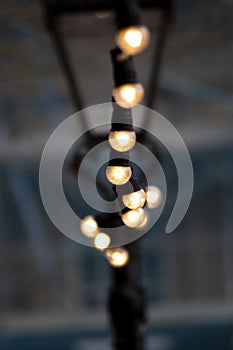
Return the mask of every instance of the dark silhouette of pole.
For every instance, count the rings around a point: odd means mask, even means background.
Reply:
[[[110,288],[108,302],[108,309],[113,330],[114,339],[113,344],[116,350],[145,350],[145,339],[144,339],[146,319],[145,310],[145,294],[141,279],[141,272],[140,243],[139,239],[133,243],[129,244],[124,247],[129,251],[130,259],[126,266],[119,268],[111,268],[111,272],[112,284]]]

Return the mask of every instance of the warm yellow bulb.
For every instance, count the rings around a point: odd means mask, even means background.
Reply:
[[[123,248],[111,248],[113,249],[108,249],[105,253],[105,255],[109,262],[113,267],[122,267],[126,265],[129,259],[129,254],[127,250]]]
[[[121,29],[117,34],[115,40],[117,45],[124,53],[129,55],[133,55],[137,54],[141,52],[148,46],[150,38],[150,33],[147,27],[143,26],[132,26]]]
[[[81,221],[80,228],[83,234],[87,237],[91,238],[95,237],[98,231],[98,226],[96,220],[91,216],[87,216]]]
[[[136,140],[136,135],[134,131],[128,131],[124,130],[122,131],[110,131],[108,139],[110,144],[113,149],[119,152],[124,152],[130,150],[134,147]]]
[[[131,103],[135,100],[136,94],[136,90],[134,86],[133,86],[127,85],[129,86],[125,86],[123,90],[122,88],[121,94],[123,99],[124,100],[128,102]]]
[[[141,224],[136,228],[140,230],[141,230],[145,228],[149,223],[149,217],[147,213],[144,214],[144,219]]]
[[[158,207],[160,205],[162,197],[162,194],[159,188],[155,186],[148,186],[146,193],[147,201],[147,206],[152,209]]]
[[[122,220],[126,226],[133,228],[137,228],[143,222],[144,218],[144,210],[141,208],[137,208],[139,209],[134,209],[127,212],[122,215]]]
[[[139,83],[127,83],[129,84],[124,84],[120,86],[113,89],[113,96],[117,104],[124,108],[131,108],[137,104],[141,102],[144,96],[144,90],[143,86]]]
[[[101,250],[106,249],[109,245],[111,241],[109,236],[105,233],[101,232],[96,235],[94,240],[94,244],[96,248]]]
[[[107,166],[106,173],[107,179],[113,184],[118,185],[122,185],[128,182],[132,174],[131,168],[130,167],[122,166]]]
[[[122,199],[125,206],[131,209],[135,209],[143,207],[143,206],[145,203],[146,199],[146,195],[143,189],[141,189],[141,190],[125,195],[122,196]]]
[[[143,36],[141,31],[137,29],[130,29],[126,31],[124,38],[127,43],[128,43],[131,48],[139,48],[141,46],[142,42]]]

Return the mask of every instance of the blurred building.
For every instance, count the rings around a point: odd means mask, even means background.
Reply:
[[[218,350],[233,349],[233,182],[233,95],[233,2],[229,0],[185,1],[180,0],[175,3],[175,17],[171,25],[167,45],[164,53],[158,92],[154,108],[169,119],[184,138],[192,157],[195,176],[194,196],[185,219],[171,236],[164,235],[164,226],[174,203],[177,189],[176,171],[168,154],[163,150],[162,162],[169,185],[169,196],[163,216],[143,241],[143,270],[148,299],[149,326],[148,335],[148,350]],[[0,20],[0,90],[0,250],[0,306],[1,310],[0,327],[0,350],[36,349],[109,350],[111,336],[105,313],[105,306],[109,283],[109,273],[107,263],[98,252],[70,241],[59,233],[49,220],[42,205],[39,193],[38,172],[40,157],[44,146],[50,134],[59,123],[75,111],[51,38],[46,28],[41,5],[38,1],[2,1]],[[113,15],[90,13],[73,15],[65,18],[60,25],[67,38],[66,43],[77,77],[85,107],[99,103],[109,102],[112,83],[108,51],[113,45]],[[143,13],[145,23],[149,25],[153,34],[151,48],[135,59],[140,79],[146,85],[150,74],[148,62],[153,61],[153,46],[157,38],[159,14],[146,9]],[[72,186],[71,175],[67,175],[67,187]]]

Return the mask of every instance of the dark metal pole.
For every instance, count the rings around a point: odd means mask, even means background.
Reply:
[[[60,30],[57,23],[58,18],[53,16],[49,11],[47,14],[47,22],[49,30],[50,30],[51,34],[58,57],[61,66],[64,71],[68,84],[70,91],[71,97],[75,105],[75,106],[78,110],[83,109],[83,102],[81,97],[75,77],[75,75],[72,69],[62,37]]]
[[[145,348],[144,339],[146,318],[145,315],[145,302],[144,289],[141,280],[140,240],[138,240],[124,247],[128,250],[130,257],[129,263],[125,266],[121,268],[111,268],[112,284],[109,295],[108,304],[108,309],[110,316],[111,323],[113,327],[114,337],[113,345],[116,350],[144,350]]]
[[[147,91],[148,91],[147,96],[145,101],[145,105],[150,108],[153,108],[158,89],[158,85],[159,75],[161,68],[163,54],[167,39],[169,27],[173,16],[173,0],[169,0],[171,1],[167,1],[166,6],[162,10],[162,18],[160,26],[156,43],[154,48],[151,68]],[[146,115],[143,126],[144,129],[147,129],[149,122],[149,115]]]
[[[141,258],[140,254],[141,248],[141,242],[138,240],[126,246],[130,255],[130,259],[127,265],[121,268],[111,268],[112,285],[110,288],[108,303],[108,309],[112,326],[113,327],[114,339],[113,343],[115,350],[145,350],[145,326],[146,322],[145,299],[145,293],[142,282],[141,269]],[[153,57],[153,64],[150,77],[148,92],[148,97],[146,103],[149,107],[153,107],[153,103],[157,92],[157,87],[159,72],[161,66],[162,54],[166,40],[168,28],[172,11],[172,0],[166,2],[167,6],[162,11],[162,22],[158,38]],[[114,0],[114,3],[118,28],[123,27],[127,22],[127,14],[129,14],[130,24],[131,25],[140,23],[140,18],[138,4],[136,0],[122,0],[120,1]],[[148,118],[145,118],[145,124],[148,125]]]
[[[149,83],[148,82],[148,87],[147,91],[148,91],[147,97],[145,102],[147,107],[152,108],[154,103],[156,94],[157,94],[159,74],[161,67],[163,53],[166,42],[171,16],[172,10],[170,7],[162,11],[162,18],[157,39],[156,44],[154,48],[153,57],[152,59],[153,63],[151,67]]]
[[[72,101],[74,104],[76,109],[80,112],[82,117],[80,120],[82,121],[83,127],[85,130],[89,130],[83,109],[85,107],[83,101],[77,81],[77,77],[72,67],[62,34],[60,31],[59,24],[58,22],[60,18],[49,5],[49,2],[44,2],[44,8],[46,23],[49,30],[50,31],[59,61],[64,73],[64,75],[67,81]]]

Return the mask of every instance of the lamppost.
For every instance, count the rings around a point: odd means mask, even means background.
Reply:
[[[119,265],[110,262],[113,257],[111,250],[106,250],[105,254],[111,265],[111,284],[108,301],[108,309],[114,335],[114,346],[116,350],[141,350],[145,349],[144,338],[146,320],[145,305],[145,293],[141,278],[141,258],[140,239],[122,248],[121,254],[126,249],[125,262]],[[142,25],[137,0],[113,0],[113,7],[116,15],[117,33],[115,39],[117,47],[111,54],[113,69],[114,83],[113,96],[114,100],[120,107],[120,116],[123,112],[129,127],[133,126],[129,116],[131,108],[140,101],[143,96],[143,88],[138,82],[132,64],[132,56],[138,53],[145,48],[149,40],[149,31]],[[67,12],[110,10],[108,1],[91,1],[79,2],[73,1],[63,2],[59,0],[47,0],[43,2],[48,26],[50,31],[69,85],[71,94],[77,110],[84,108],[78,85],[62,38],[57,19]],[[162,0],[151,1],[147,0],[142,3],[146,7],[155,7],[162,10],[163,17],[155,48],[154,58],[150,76],[148,93],[145,102],[148,107],[153,107],[162,54],[172,10],[172,0]],[[117,165],[114,159],[109,161],[108,168],[116,166],[130,167],[127,155],[128,150],[117,149],[114,145],[114,137],[109,139],[110,144],[116,152],[125,152],[124,165],[118,163],[123,158],[117,157]],[[110,133],[126,131],[119,128],[120,123],[112,121],[112,128]],[[112,182],[107,170],[107,179],[115,185],[118,183]],[[123,212],[121,219],[127,226],[127,219],[125,223]],[[86,223],[84,220],[84,234],[86,229]],[[89,134],[90,140],[95,136]],[[133,129],[128,129],[127,132],[133,132]],[[138,135],[143,141],[143,136]],[[85,117],[82,122],[85,123]]]

